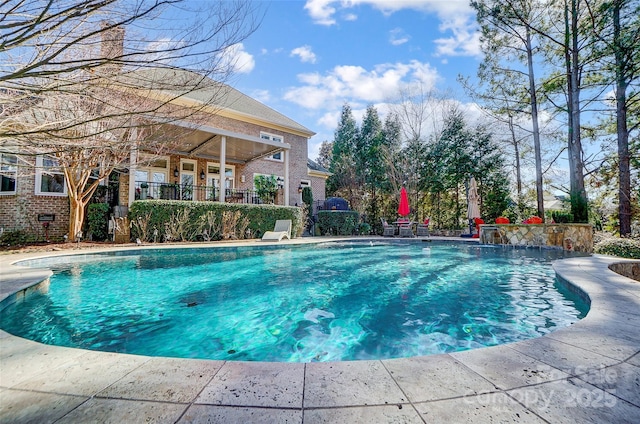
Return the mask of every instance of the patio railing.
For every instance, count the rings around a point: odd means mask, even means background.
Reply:
[[[167,183],[149,182],[137,181],[135,199],[138,200],[155,199],[197,201],[219,201],[220,197],[220,189],[213,186]],[[232,203],[248,203],[252,204],[273,203],[275,198],[266,198],[258,196],[257,192],[253,190],[225,189],[225,202]]]

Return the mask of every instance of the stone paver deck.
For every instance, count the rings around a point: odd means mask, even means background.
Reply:
[[[0,332],[0,423],[150,423],[483,423],[488,422],[549,423],[640,423],[640,283],[611,272],[607,265],[622,259],[597,256],[567,259],[554,263],[557,274],[585,292],[591,300],[591,311],[580,322],[536,339],[456,353],[390,360],[314,363],[263,363],[180,359],[97,352],[44,345]],[[0,301],[41,280],[47,274],[10,265],[14,261],[43,254],[0,256]]]

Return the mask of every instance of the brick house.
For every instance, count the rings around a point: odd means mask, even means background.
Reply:
[[[133,201],[154,198],[173,200],[187,200],[250,203],[273,203],[292,206],[301,204],[301,189],[306,186],[311,186],[315,200],[324,199],[325,183],[329,173],[307,158],[308,139],[315,133],[291,119],[229,86],[224,86],[224,93],[214,105],[202,109],[204,117],[197,125],[187,122],[177,122],[173,125],[196,128],[175,144],[172,150],[160,155],[149,152],[132,153],[129,165],[112,174],[102,190],[97,191],[97,201],[109,202],[118,214],[124,214]],[[63,174],[56,167],[56,159],[48,157],[0,153],[0,228],[6,231],[22,229],[44,235],[46,225],[48,239],[61,240],[68,230],[69,203]],[[260,198],[255,190],[254,179],[258,175],[275,176],[279,189],[275,199],[267,200]],[[199,106],[207,94],[205,89],[181,96],[178,100],[182,105]]]

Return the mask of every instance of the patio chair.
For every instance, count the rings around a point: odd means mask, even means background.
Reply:
[[[403,224],[399,225],[399,236],[402,237],[414,237],[414,234],[410,223],[408,224]]]
[[[381,219],[381,220],[383,228],[383,236],[386,237],[393,237],[395,234],[395,228],[394,226],[387,223],[387,221],[382,218]]]
[[[285,237],[290,240],[291,238],[291,234],[292,220],[277,220],[274,227],[274,231],[266,231],[262,237],[262,241],[281,241]]]
[[[418,224],[416,234],[419,237],[428,237],[430,236],[429,231],[429,221],[430,221],[427,217],[422,224]]]

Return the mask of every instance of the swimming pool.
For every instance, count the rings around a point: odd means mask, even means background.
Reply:
[[[301,362],[393,358],[449,352],[510,342],[535,337],[577,321],[585,315],[588,307],[557,282],[549,261],[563,257],[563,252],[552,250],[490,248],[473,244],[429,243],[346,242],[314,245],[142,250],[62,257],[23,262],[22,265],[51,267],[56,273],[39,291],[1,309],[0,318],[3,329],[15,335],[50,344],[87,349],[160,356],[233,360]]]

